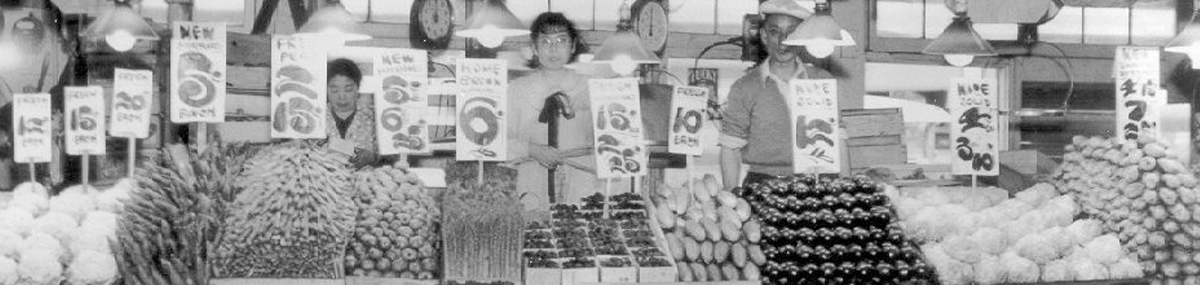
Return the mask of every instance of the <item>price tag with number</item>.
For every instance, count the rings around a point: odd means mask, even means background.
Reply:
[[[89,86],[85,87],[64,87],[66,124],[65,132],[66,150],[69,155],[86,155],[106,154],[106,143],[104,131],[105,127],[105,115],[106,111],[104,107],[103,89],[98,86]]]
[[[839,173],[841,169],[841,163],[840,154],[841,144],[839,128],[840,114],[837,94],[837,81],[830,79],[818,80],[791,80],[790,87],[793,91],[793,96],[790,100],[791,120],[791,130],[794,173]]]
[[[119,137],[145,138],[149,136],[151,104],[153,103],[152,91],[153,85],[153,76],[150,70],[132,70],[116,68],[114,72],[113,95],[112,101],[110,134]]]
[[[401,49],[383,49],[373,59],[375,76],[380,77],[380,89],[375,94],[376,125],[379,154],[386,155],[396,154],[429,153],[429,144],[428,120],[426,112],[430,105],[424,90],[428,80],[428,61],[427,52],[423,50]]]
[[[13,107],[14,147],[14,161],[20,163],[37,163],[50,162],[52,157],[52,143],[53,123],[51,117],[51,102],[50,95],[46,93],[39,93],[35,94],[18,94],[14,95]]]
[[[707,103],[709,89],[700,87],[675,86],[672,98],[672,107],[670,113],[670,125],[668,143],[668,152],[691,155],[702,155],[702,149],[700,132],[704,124],[704,114]]]
[[[992,176],[999,175],[998,103],[996,85],[995,80],[971,79],[965,79],[960,78],[952,81],[947,100],[952,116],[955,120],[951,126],[951,137],[953,146],[952,167],[952,173],[956,175],[969,175]]]

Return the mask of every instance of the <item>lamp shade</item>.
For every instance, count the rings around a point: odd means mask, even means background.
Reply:
[[[1198,18],[1196,14],[1200,14],[1200,10],[1197,10],[1193,15],[1191,19],[1180,34],[1179,34],[1166,44],[1164,51],[1189,54],[1195,54],[1200,51],[1200,18]]]
[[[844,30],[829,13],[828,10],[818,9],[813,16],[801,23],[782,43],[786,45],[801,46],[818,45],[841,46],[849,46],[854,45],[853,39],[847,40],[845,37],[849,32],[843,33]]]
[[[472,13],[468,19],[466,29],[458,31],[454,34],[461,37],[474,38],[486,47],[492,48],[500,46],[506,37],[528,35],[530,32],[526,26],[499,0],[482,0],[475,2]]]
[[[997,54],[994,48],[973,29],[970,19],[963,14],[954,18],[952,22],[944,31],[941,35],[923,49],[922,53],[940,55],[960,55],[983,56],[992,56]]]
[[[136,40],[155,40],[159,38],[157,34],[153,29],[128,3],[119,1],[114,4],[112,11],[102,15],[87,27],[83,33],[84,37],[97,38],[102,38],[109,37],[116,35],[131,37]]]
[[[350,12],[338,1],[333,1],[324,5],[313,13],[302,27],[296,33],[297,36],[308,36],[325,38],[332,37],[347,41],[355,41],[366,40],[372,38],[369,34],[362,30],[358,22]]]
[[[620,74],[627,74],[636,68],[637,64],[654,63],[660,63],[661,59],[653,53],[645,48],[640,39],[631,29],[621,29],[605,40],[591,61],[593,63],[607,63],[611,65],[614,71]]]

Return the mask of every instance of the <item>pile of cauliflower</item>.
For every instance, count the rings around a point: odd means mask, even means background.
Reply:
[[[1137,140],[1075,136],[1071,145],[1067,145],[1063,163],[1052,176],[1060,192],[1077,197],[1085,214],[1095,217],[1100,221],[1105,232],[1117,233],[1118,238],[1126,249],[1134,252],[1142,261],[1143,272],[1158,284],[1200,284],[1200,247],[1200,203],[1200,184],[1195,174],[1171,152],[1167,145],[1145,135]]]
[[[116,238],[117,216],[114,212],[133,185],[128,181],[123,181],[109,190],[99,191],[90,187],[72,186],[51,198],[45,186],[35,183],[20,184],[13,192],[13,198],[6,207],[0,209],[0,285],[31,284],[59,284],[65,280],[71,284],[86,285],[106,285],[114,282],[118,274],[117,264],[110,245]]]
[[[943,284],[978,284],[1023,283],[1137,278],[1142,276],[1142,268],[1136,256],[1125,251],[1116,235],[1103,233],[1100,221],[1087,219],[1075,220],[1081,209],[1070,195],[1060,195],[1051,184],[1038,184],[1007,199],[1007,192],[999,189],[941,188],[921,189],[896,198],[898,214],[906,234],[923,243],[922,250],[930,264],[934,265]]]

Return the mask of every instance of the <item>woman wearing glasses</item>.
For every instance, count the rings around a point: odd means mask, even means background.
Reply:
[[[589,99],[587,91],[589,78],[565,67],[570,63],[574,62],[579,54],[586,53],[586,47],[573,22],[560,13],[549,12],[538,15],[531,26],[531,46],[534,55],[527,65],[533,69],[528,75],[510,82],[508,108],[510,113],[508,122],[509,158],[527,161],[517,164],[518,175],[517,188],[524,193],[522,200],[527,210],[547,210],[550,202],[578,202],[580,198],[595,193],[600,184],[594,175],[572,167],[561,167],[565,164],[584,165],[595,165],[592,156],[571,157],[571,150],[591,145],[593,139]],[[554,189],[554,200],[550,199],[549,189]]]

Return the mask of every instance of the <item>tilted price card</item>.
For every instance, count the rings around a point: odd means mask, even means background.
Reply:
[[[39,163],[50,162],[52,158],[52,139],[53,127],[50,95],[46,93],[38,93],[34,94],[15,94],[13,101],[13,119],[14,136],[13,141],[15,146],[13,158],[15,163]]]
[[[642,176],[646,175],[649,159],[643,131],[642,115],[640,105],[638,83],[637,78],[618,78],[614,79],[589,79],[589,91],[591,98],[591,110],[594,120],[594,138],[597,177],[602,178],[616,178]]]
[[[668,141],[668,152],[689,155],[702,155],[703,149],[700,132],[705,124],[705,112],[708,100],[708,88],[685,86],[675,86],[672,94],[670,116],[671,120]]]
[[[374,75],[380,79],[381,88],[375,94],[376,129],[379,146],[379,153],[384,155],[399,154],[428,153],[430,149],[428,118],[429,101],[425,92],[428,80],[428,54],[425,50],[403,49],[382,49],[374,59]]]
[[[106,153],[106,138],[104,133],[106,118],[104,95],[102,87],[98,86],[77,87],[69,86],[64,88],[65,102],[65,130],[66,152],[71,155],[97,155]]]
[[[462,161],[503,161],[507,159],[506,113],[508,84],[507,71],[507,64],[504,60],[488,59],[461,59],[457,61],[456,70],[457,81],[460,91],[456,104],[458,117],[456,132],[456,159]]]
[[[151,108],[154,103],[153,96],[153,73],[148,70],[132,70],[116,68],[114,72],[113,94],[111,110],[111,123],[109,133],[115,137],[127,137],[143,139],[149,136]]]
[[[310,37],[274,36],[272,40],[271,107],[271,138],[311,139],[326,137],[327,93],[327,69],[325,45]]]
[[[1161,130],[1162,111],[1166,106],[1167,93],[1160,88],[1161,79],[1160,70],[1160,52],[1158,47],[1145,47],[1123,46],[1116,49],[1114,61],[1116,108],[1116,120],[1115,133],[1117,137],[1136,140],[1143,136],[1149,136],[1153,138],[1159,138]]]
[[[999,176],[999,141],[997,84],[994,79],[971,79],[957,78],[952,80],[948,94],[947,105],[954,120],[951,126],[951,142],[953,155],[951,159],[952,174],[961,175]]]
[[[226,24],[222,22],[177,22],[172,25],[174,36],[171,40],[170,97],[170,107],[171,121],[175,123],[206,122],[219,123],[224,121],[225,113],[226,81]]]

